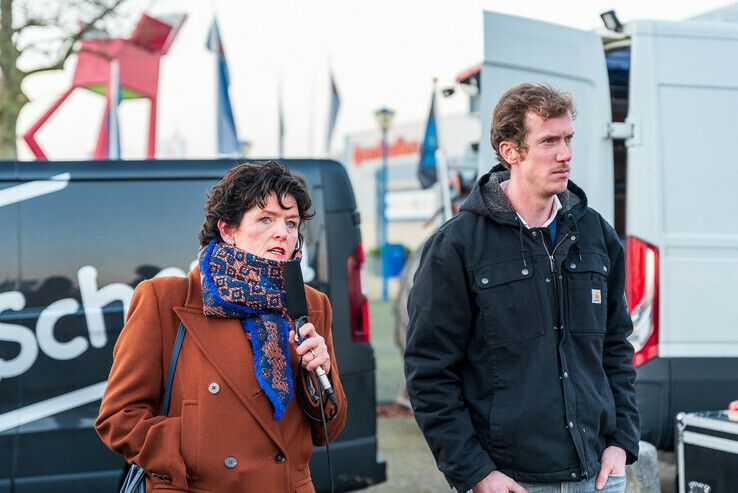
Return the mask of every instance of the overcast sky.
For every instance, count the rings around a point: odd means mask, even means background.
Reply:
[[[231,75],[230,91],[239,137],[253,142],[252,157],[275,157],[277,152],[277,91],[281,81],[286,128],[285,156],[323,156],[328,108],[328,66],[332,67],[341,97],[341,107],[332,144],[333,153],[341,153],[344,134],[377,127],[372,112],[382,105],[395,109],[397,122],[410,122],[426,118],[433,78],[438,76],[440,85],[449,85],[458,73],[482,61],[483,52],[482,11],[490,10],[587,29],[600,26],[600,13],[614,8],[623,22],[635,19],[677,20],[733,3],[725,0],[648,0],[574,0],[554,2],[544,0],[280,0],[249,2],[238,0],[131,0],[129,24],[120,26],[120,33],[129,33],[143,7],[155,15],[185,11],[189,17],[168,55],[162,60],[159,87],[158,140],[183,142],[188,157],[215,157],[215,59],[205,48],[206,37],[214,14],[218,17]],[[77,90],[40,132],[37,138],[51,159],[87,158],[92,152],[104,102],[102,97]],[[17,131],[21,135],[70,84],[76,60],[71,58],[64,71],[33,76],[23,86],[31,101],[22,112]],[[148,102],[126,101],[120,106],[123,157],[138,158],[144,157]],[[461,92],[440,102],[440,113],[464,112],[468,101]],[[24,143],[19,144],[19,157],[27,159],[32,157]]]

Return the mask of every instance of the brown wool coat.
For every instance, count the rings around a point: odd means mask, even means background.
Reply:
[[[187,289],[182,278],[166,277],[144,281],[135,289],[126,323],[114,348],[114,359],[95,428],[107,446],[148,471],[147,490],[206,492],[314,492],[308,462],[313,446],[324,444],[322,426],[305,416],[298,400],[315,416],[320,417],[320,410],[294,385],[293,396],[281,421],[274,421],[272,405],[257,382],[253,367],[253,352],[239,321],[204,317],[199,268],[188,274]],[[347,408],[346,398],[339,379],[331,336],[331,313],[328,297],[306,285],[309,320],[326,340],[331,360],[330,378],[338,401],[337,415],[328,424],[329,439],[333,440],[344,426]],[[169,416],[158,416],[173,343],[181,321],[187,331],[175,372]],[[297,376],[298,358],[291,343],[290,350],[293,375]],[[226,467],[226,460],[235,457],[235,467]],[[327,401],[327,413],[332,413],[333,405]]]

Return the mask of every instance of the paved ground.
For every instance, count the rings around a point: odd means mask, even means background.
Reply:
[[[401,492],[424,493],[445,493],[451,491],[443,476],[437,469],[433,458],[412,416],[378,417],[378,439],[380,453],[386,458],[388,482],[361,491],[369,493],[390,493]],[[398,409],[387,405],[393,403],[404,380],[401,356],[394,337],[394,322],[391,301],[371,300],[370,305],[372,344],[375,350],[377,386],[377,400],[382,411]],[[660,455],[660,472],[662,493],[671,493],[675,492],[674,481],[675,470],[673,454]]]
[[[402,492],[425,493],[447,492],[451,491],[443,476],[437,469],[433,458],[412,416],[378,417],[379,448],[387,462],[388,482],[361,491],[369,493],[391,493]],[[375,351],[377,383],[377,401],[381,404],[393,403],[404,381],[401,356],[394,337],[394,322],[390,301],[372,300],[370,304],[372,343]]]
[[[394,318],[392,312],[392,301],[370,300],[370,309],[371,342],[375,352],[376,370],[377,402],[382,403],[394,402],[399,390],[404,384],[404,376],[401,352],[395,342],[394,329]]]

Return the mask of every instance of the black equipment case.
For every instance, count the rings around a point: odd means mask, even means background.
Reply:
[[[676,445],[679,486],[679,493],[717,493],[738,491],[738,422],[730,421],[726,411],[706,411],[708,412],[681,413],[676,416]]]

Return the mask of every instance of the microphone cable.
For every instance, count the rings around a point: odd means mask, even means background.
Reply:
[[[338,403],[330,381],[324,370],[320,367],[309,373],[302,365],[302,354],[299,359],[299,367],[304,371],[300,373],[303,378],[297,378],[298,382],[296,389],[301,384],[305,385],[305,390],[312,405],[319,404],[321,416],[318,420],[303,405],[302,399],[298,396],[298,401],[305,415],[311,420],[321,422],[324,435],[330,482],[330,491],[333,493],[335,489],[327,426],[327,421],[334,419],[337,414]],[[305,340],[300,334],[300,327],[308,322],[308,308],[303,277],[299,262],[283,262],[283,275],[285,299],[284,300],[288,316],[292,322],[291,327],[294,332],[294,339],[297,344],[302,344]],[[333,405],[333,413],[326,419],[323,397],[325,395]],[[315,382],[311,378],[315,374]],[[312,437],[312,424],[311,426],[311,439]]]
[[[312,415],[304,406],[302,400],[298,398],[303,413],[310,419],[317,422],[321,422],[324,436],[330,484],[330,492],[334,493],[335,489],[331,457],[327,427],[327,421],[334,419],[337,413],[337,405],[335,405],[332,413],[327,419],[322,396],[324,391],[320,379],[316,378],[317,388],[314,385],[310,374],[302,365],[302,355],[299,362],[299,366],[302,371],[303,379],[299,379],[300,387],[306,384],[306,390],[312,402],[319,404],[321,415],[320,419]]]
[[[329,440],[327,428],[327,424],[325,414],[324,406],[322,397],[319,398],[322,425],[324,434],[326,451],[330,483],[330,492],[334,493],[334,482],[332,468],[331,457],[329,445]],[[318,395],[322,396],[323,392],[322,384],[318,378],[318,385],[321,391]]]

